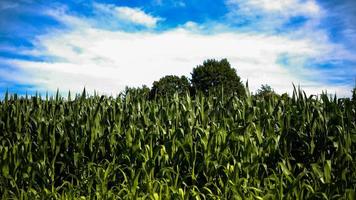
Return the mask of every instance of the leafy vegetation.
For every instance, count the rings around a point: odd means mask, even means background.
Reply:
[[[213,59],[209,59],[205,61],[200,65],[193,69],[191,82],[194,89],[197,91],[203,92],[205,94],[218,94],[223,88],[225,94],[234,94],[238,96],[243,96],[245,93],[245,89],[241,81],[239,76],[237,74],[235,69],[231,67],[231,66],[227,59],[223,59],[219,61]]]
[[[269,97],[273,95],[277,95],[271,87],[272,86],[270,86],[266,84],[265,85],[261,85],[261,86],[260,90],[259,88],[256,95],[260,97]]]
[[[150,93],[150,99],[154,98],[158,96],[164,96],[173,97],[174,94],[177,93],[180,95],[185,94],[190,91],[190,84],[188,78],[184,76],[179,77],[177,76],[172,75],[168,75],[153,83],[153,86]]]
[[[236,95],[240,97],[245,94],[245,89],[239,77],[236,73],[235,69],[231,67],[230,63],[225,59],[219,60],[209,59],[204,61],[202,65],[198,65],[197,67],[193,69],[192,76],[191,80],[184,76],[179,77],[179,76],[172,75],[164,76],[159,81],[154,81],[153,86],[150,92],[150,99],[162,96],[172,97],[174,93],[178,93],[178,95],[184,95],[189,92],[191,96],[195,96],[195,94],[200,93],[207,95],[226,95],[224,96]],[[225,91],[222,94],[221,90],[224,88]]]
[[[89,96],[84,92],[72,99],[70,94],[66,100],[59,96],[42,99],[38,96],[27,98],[6,95],[0,106],[0,194],[2,199],[16,198],[23,199],[177,199],[355,199],[356,179],[356,121],[355,104],[348,99],[328,98],[327,95],[307,97],[303,92],[295,90],[290,98],[276,96],[266,99],[247,94],[242,100],[236,95],[228,97],[203,96],[199,94],[193,98],[189,94],[183,95],[174,94],[172,98],[160,97],[150,101],[147,97],[148,90],[131,89],[116,98],[103,96]]]

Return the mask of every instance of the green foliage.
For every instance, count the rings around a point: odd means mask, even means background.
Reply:
[[[219,61],[212,59],[204,61],[203,65],[200,65],[193,69],[191,82],[193,86],[196,90],[200,91],[206,94],[212,93],[213,94],[223,89],[225,94],[236,94],[237,96],[241,96],[245,95],[245,90],[243,85],[241,82],[240,77],[236,74],[236,70],[230,66],[230,64],[227,59],[223,59]]]
[[[124,97],[125,96],[129,94],[136,96],[141,98],[148,99],[150,95],[150,88],[145,85],[141,86],[143,87],[126,87],[123,93]]]
[[[265,84],[266,85],[261,85],[261,87],[262,88],[258,89],[256,96],[261,97],[270,97],[274,95],[277,95],[274,91],[269,85]]]
[[[176,93],[180,94],[178,95],[185,94],[190,91],[190,84],[188,79],[184,76],[179,77],[177,76],[172,75],[168,75],[153,83],[153,86],[150,92],[150,98],[152,99],[158,96],[166,96],[171,97]]]
[[[89,96],[86,92],[66,100],[59,96],[43,99],[38,96],[26,98],[5,94],[5,100],[0,102],[0,199],[294,199],[355,199],[356,179],[356,138],[355,105],[350,100],[333,98],[324,95],[320,98],[313,96],[307,97],[303,91],[295,90],[291,97],[272,96],[266,102],[248,94],[244,100],[235,96],[227,97],[203,96],[175,95],[171,98],[160,97],[149,101],[142,90],[130,89],[116,98],[103,96]]]

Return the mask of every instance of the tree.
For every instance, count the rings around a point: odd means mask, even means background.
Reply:
[[[152,88],[150,92],[150,97],[151,99],[156,97],[157,96],[173,96],[176,92],[179,94],[184,94],[190,90],[190,84],[188,78],[184,76],[179,77],[174,75],[168,75],[158,80],[160,81],[155,81]]]
[[[352,91],[352,101],[356,102],[356,86],[355,86]]]
[[[219,91],[223,88],[225,94],[232,94],[236,93],[239,96],[243,96],[245,93],[245,89],[241,81],[239,76],[236,74],[236,70],[233,68],[231,66],[227,59],[223,59],[219,61],[214,59],[210,59],[203,62],[203,65],[199,65],[193,69],[191,81],[194,89],[198,91],[201,91],[206,94],[211,93],[215,93]]]
[[[132,97],[132,95],[139,97],[141,97],[145,99],[148,99],[150,94],[150,88],[145,85],[142,85],[142,87],[128,87],[126,86],[125,90],[120,94],[123,95],[125,98],[129,93]]]
[[[266,84],[263,85],[262,84],[260,89],[258,89],[256,96],[261,97],[269,97],[273,95],[275,95],[275,93],[273,89],[271,88],[272,87]]]

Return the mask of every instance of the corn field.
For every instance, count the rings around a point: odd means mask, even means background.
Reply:
[[[64,98],[57,94],[53,97],[22,97],[7,94],[0,105],[0,198],[6,199],[200,199],[356,199],[356,105],[352,101],[324,95],[320,97],[306,95],[302,91],[295,89],[292,97],[274,96],[267,98],[259,98],[249,95],[240,99],[235,96],[226,97],[177,95],[148,100],[143,92],[131,91],[115,97],[83,94]]]

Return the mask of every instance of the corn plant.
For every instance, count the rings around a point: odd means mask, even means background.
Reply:
[[[95,95],[90,96],[85,92],[72,98],[70,92],[66,100],[58,94],[52,97],[36,95],[31,97],[5,94],[4,100],[0,102],[0,195],[2,199],[187,199],[355,199],[356,181],[356,104],[348,99],[338,99],[327,95],[309,96],[296,87],[291,97],[274,95],[267,98],[248,95],[242,99],[232,95],[205,96],[200,93],[194,96],[176,94],[172,97],[147,98],[147,94],[139,90],[128,91],[116,97]]]

